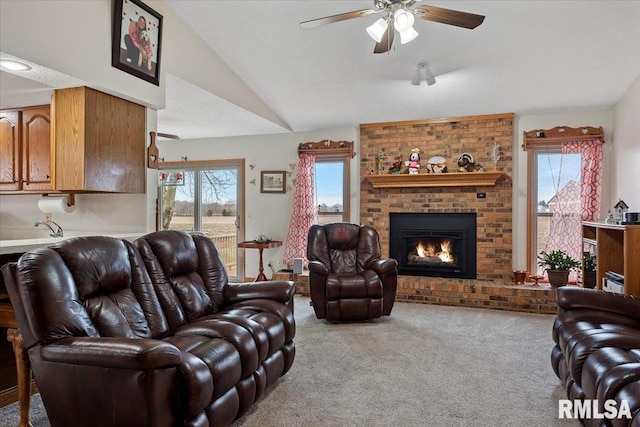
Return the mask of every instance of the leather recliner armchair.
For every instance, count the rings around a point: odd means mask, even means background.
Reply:
[[[309,272],[309,282],[312,304],[317,318],[333,321],[346,320],[364,320],[390,315],[394,303],[397,285],[397,261],[391,258],[382,260],[378,233],[373,227],[347,223],[334,223],[323,225],[313,225],[308,232],[307,253]]]

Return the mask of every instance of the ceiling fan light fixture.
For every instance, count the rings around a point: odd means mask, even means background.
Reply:
[[[404,31],[400,32],[400,34],[401,44],[405,44],[410,42],[416,38],[419,34],[413,27],[410,27],[410,28]]]
[[[393,14],[394,24],[394,28],[400,33],[408,30],[413,27],[414,21],[414,15],[405,9],[403,8],[398,8]]]
[[[367,32],[372,39],[379,43],[381,40],[388,27],[388,23],[384,18],[379,18],[376,22],[367,28]]]

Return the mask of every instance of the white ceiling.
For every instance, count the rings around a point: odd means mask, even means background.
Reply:
[[[373,7],[373,1],[212,1],[168,0],[173,7],[226,63],[294,131],[356,126],[361,123],[382,122],[510,112],[521,114],[586,110],[612,107],[640,73],[640,1],[426,1],[422,3],[485,15],[484,23],[472,30],[417,19],[414,27],[421,35],[406,45],[397,44],[388,54],[373,55],[374,42],[364,31],[379,15],[358,18],[304,30],[298,22]],[[427,60],[438,82],[432,86],[412,86],[409,81],[420,60]],[[164,128],[163,120],[172,114],[170,107],[159,115],[159,128]],[[217,123],[193,123],[194,127],[211,126],[209,133],[215,134]],[[238,119],[237,135],[249,132]],[[179,134],[186,131],[167,127],[166,132]]]
[[[170,4],[241,79],[295,132],[357,126],[361,123],[384,122],[511,112],[522,114],[574,111],[612,107],[640,73],[640,1],[425,1],[421,3],[485,15],[485,22],[473,31],[418,19],[413,27],[421,34],[409,44],[397,44],[388,54],[373,55],[374,42],[364,31],[379,15],[358,18],[310,29],[302,29],[298,22],[373,7],[373,0],[349,1],[261,1],[238,0],[229,1],[167,0]],[[178,135],[183,139],[277,133],[288,130],[167,73],[166,78],[167,108],[158,112],[158,131]],[[428,61],[437,81],[434,86],[412,86],[410,81],[419,61]],[[17,97],[19,83],[2,72],[2,104],[6,105],[7,96]],[[26,93],[42,93],[42,89],[31,81],[30,86]]]

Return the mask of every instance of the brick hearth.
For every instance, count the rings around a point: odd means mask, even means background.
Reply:
[[[466,283],[438,283],[432,280],[427,286],[417,290],[414,294],[398,293],[396,300],[404,302],[462,306],[477,308],[487,308],[501,310],[519,311],[546,314],[557,314],[558,310],[555,300],[555,290],[547,285],[536,287],[531,285],[519,286],[508,284],[485,283],[480,285],[478,281],[465,281]],[[310,296],[308,271],[300,275],[295,275],[291,273],[276,272],[273,276],[273,280],[290,280],[296,282],[296,295]]]

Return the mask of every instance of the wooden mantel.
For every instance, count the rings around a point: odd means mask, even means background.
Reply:
[[[371,175],[367,175],[363,178],[370,182],[374,188],[397,188],[420,187],[464,187],[495,186],[497,182],[506,173],[500,172],[473,172],[459,173],[454,173],[389,174]]]

